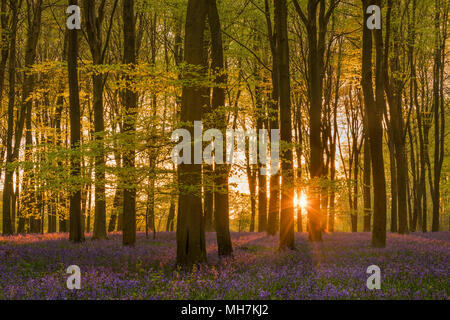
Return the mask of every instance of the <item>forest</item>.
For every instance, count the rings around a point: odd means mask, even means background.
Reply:
[[[443,0],[0,0],[0,299],[448,299],[450,287],[450,171],[449,2]],[[77,291],[66,288],[67,268],[73,264],[81,269],[82,285]],[[382,272],[381,290],[368,290],[366,269],[375,264]]]

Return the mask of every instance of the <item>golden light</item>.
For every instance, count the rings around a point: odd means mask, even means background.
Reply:
[[[300,198],[297,194],[296,197],[294,199],[294,203],[295,207],[299,207],[303,210],[305,210],[307,207],[307,198],[306,194],[302,193],[301,192]]]

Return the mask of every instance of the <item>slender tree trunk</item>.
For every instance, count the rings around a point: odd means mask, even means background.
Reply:
[[[72,191],[70,195],[70,228],[69,239],[74,242],[82,242],[84,239],[84,233],[82,229],[81,198],[82,185],[80,181],[75,181],[80,179],[81,175],[81,155],[77,154],[80,152],[81,132],[81,117],[79,96],[78,75],[77,59],[78,57],[78,31],[75,29],[68,31],[69,35],[68,62],[69,91],[70,117],[71,151],[72,149],[71,162],[71,176],[74,180],[75,190]],[[78,0],[69,0],[69,5],[78,5]]]
[[[323,164],[323,147],[321,141],[322,120],[321,122],[322,113],[323,65],[323,56],[320,58],[319,50],[317,46],[317,11],[318,1],[308,0],[308,35],[309,53],[308,58],[310,86],[310,108],[309,112],[310,120],[310,177],[313,181],[309,194],[309,204],[308,217],[309,237],[311,241],[322,241],[322,232],[321,228],[322,214],[320,208],[321,200],[320,196],[321,190],[317,181],[322,176]],[[324,5],[322,1],[321,5],[322,9]]]
[[[104,75],[101,73],[94,73],[92,77],[93,87],[93,97],[95,141],[95,213],[93,240],[107,239],[106,213],[105,171],[105,161],[104,134],[105,129],[103,101]],[[103,20],[105,16],[105,7],[101,4],[96,12],[96,0],[83,0],[84,8],[84,17],[85,25],[84,29],[86,32],[94,66],[102,65],[104,61],[104,55],[110,38],[111,28],[108,29],[105,41],[102,40],[102,31]],[[110,21],[110,25],[117,6],[118,0],[114,0]]]
[[[373,92],[372,73],[372,36],[371,31],[366,27],[367,15],[367,8],[371,4],[369,0],[362,0],[363,6],[363,39],[362,62],[362,87],[364,92],[365,110],[367,114],[370,144],[370,150],[372,166],[372,173],[374,189],[374,201],[372,241],[372,246],[377,247],[385,247],[386,243],[386,187],[384,166],[383,153],[383,142],[382,116],[384,108],[383,68],[382,45],[382,37],[381,30],[374,31],[375,35],[376,49],[376,92],[375,97]],[[379,0],[375,4],[380,5]]]
[[[250,195],[251,218],[250,221],[250,232],[254,232],[255,231],[256,215],[256,187],[257,179],[256,181],[257,175],[256,170],[253,166],[248,163],[248,154],[247,156],[247,174],[249,187]]]
[[[132,76],[126,75],[127,87],[125,91],[124,101],[125,107],[124,132],[126,136],[126,150],[123,155],[123,164],[127,173],[125,181],[125,186],[123,192],[123,245],[132,246],[136,243],[136,184],[134,171],[135,167],[135,158],[136,156],[134,147],[135,141],[134,137],[135,131],[135,120],[137,108],[137,94],[133,89],[133,81]],[[134,5],[134,0],[123,0],[123,14],[124,36],[124,63],[130,66],[129,72],[132,72],[136,61],[136,35]]]
[[[302,102],[299,100],[294,109],[295,113],[294,118],[294,126],[296,149],[297,166],[296,175],[296,192],[298,201],[297,208],[297,232],[303,232],[302,207],[300,201],[302,193],[302,187],[301,189],[302,180],[301,182],[302,176],[302,161],[303,149],[302,142],[303,144],[302,125],[301,108]]]
[[[225,107],[225,91],[223,86],[226,82],[226,76],[220,74],[224,69],[224,62],[222,36],[220,20],[217,8],[216,0],[208,0],[208,18],[211,35],[211,54],[212,62],[211,67],[214,71],[219,73],[216,77],[216,85],[213,90],[212,103],[212,110],[220,114],[219,126],[223,135],[225,137],[226,121],[225,113],[219,109]],[[215,216],[218,250],[219,256],[226,256],[232,254],[232,246],[229,228],[229,186],[228,179],[230,167],[226,164],[217,164],[215,172],[215,179],[214,184],[217,191],[214,195],[215,203]]]
[[[33,99],[30,99],[35,85],[35,75],[24,72],[22,103],[22,108],[20,116],[25,122],[26,127],[25,134],[25,161],[32,161],[33,155],[32,120],[32,115]],[[31,68],[35,62],[37,46],[40,34],[41,28],[42,0],[32,3],[28,3],[27,11],[30,25],[28,30],[25,57],[25,68]],[[39,233],[41,229],[39,213],[36,206],[34,188],[35,190],[34,162],[32,167],[24,172],[23,183],[23,207],[30,215],[30,232],[35,233]],[[15,148],[18,154],[21,142],[16,140],[23,137],[21,133],[23,129],[22,121],[19,120],[18,131],[16,134]]]
[[[174,231],[174,227],[175,209],[175,195],[172,193],[171,195],[169,211],[166,227],[166,232],[170,232]]]
[[[276,47],[278,51],[277,58],[279,82],[279,98],[280,120],[280,139],[282,147],[280,154],[281,156],[281,174],[282,178],[281,189],[280,237],[279,249],[295,249],[294,232],[294,179],[293,156],[292,147],[289,145],[292,144],[292,122],[291,111],[290,88],[289,54],[288,31],[288,26],[287,22],[288,14],[287,4],[286,0],[274,0],[275,12],[276,35],[277,43]]]
[[[258,161],[257,169],[258,189],[258,232],[266,232],[267,230],[267,176],[261,172],[266,169],[266,164],[262,163]],[[262,101],[262,91],[261,87],[256,87],[255,91],[257,102],[257,127],[258,131],[264,129],[264,120],[265,112]],[[258,140],[258,151],[261,146],[259,139]]]
[[[432,232],[438,232],[440,223],[439,219],[440,215],[440,204],[441,198],[440,185],[442,168],[444,159],[445,136],[445,113],[444,90],[444,75],[445,62],[448,15],[448,6],[445,10],[444,14],[441,19],[441,8],[443,5],[440,0],[435,0],[435,34],[436,38],[433,79],[433,98],[434,120],[434,164],[433,168],[434,180],[434,184],[432,198],[433,204],[432,227]]]
[[[272,87],[271,98],[268,104],[269,126],[270,130],[279,130],[279,109],[278,105],[279,97],[279,86],[278,65],[277,60],[276,39],[272,28],[272,24],[269,4],[269,0],[265,0],[265,12],[272,56]],[[278,170],[276,173],[270,175],[269,184],[269,202],[267,226],[267,235],[275,235],[278,229],[280,205],[280,175]],[[272,148],[272,142],[271,140],[270,148]]]
[[[17,2],[10,2],[12,15],[12,25],[11,29],[12,33],[10,40],[10,49],[9,47],[10,54],[8,70],[9,74],[9,91],[8,114],[7,141],[6,139],[6,154],[5,175],[3,193],[3,210],[2,231],[3,235],[11,235],[13,231],[11,219],[11,203],[13,191],[13,181],[14,169],[9,167],[18,157],[14,155],[13,146],[14,122],[15,92],[16,70],[16,34],[18,19],[18,11]],[[18,231],[22,231],[19,225]]]
[[[121,215],[123,219],[123,190],[122,188],[118,186],[115,191],[113,202],[113,207],[108,226],[108,232],[114,232],[118,223],[119,217]]]
[[[397,224],[397,215],[398,209],[397,211],[398,206],[397,197],[397,169],[396,171],[397,165],[395,159],[395,147],[391,139],[389,139],[390,161],[390,169],[391,191],[391,213],[390,232],[397,232],[398,229]]]
[[[363,167],[364,165],[363,172],[363,191],[364,213],[364,221],[363,228],[364,232],[370,232],[371,228],[371,217],[372,213],[371,194],[371,168],[370,145],[368,131],[367,125],[368,127],[366,116],[363,117],[365,118],[364,125],[365,129],[364,130],[364,154]]]

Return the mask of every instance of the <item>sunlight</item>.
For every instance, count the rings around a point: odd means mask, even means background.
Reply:
[[[296,207],[300,207],[302,210],[303,211],[307,208],[307,204],[308,202],[306,194],[302,193],[301,194],[299,198],[298,195],[295,196],[294,201],[294,206]]]

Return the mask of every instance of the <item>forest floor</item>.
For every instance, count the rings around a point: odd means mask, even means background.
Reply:
[[[313,244],[307,241],[307,234],[296,234],[296,251],[277,252],[278,238],[258,233],[232,233],[234,257],[218,260],[215,233],[207,233],[208,263],[197,268],[189,274],[175,268],[176,233],[158,233],[156,239],[146,239],[145,234],[139,233],[136,248],[122,248],[120,234],[112,234],[106,241],[91,241],[89,237],[85,243],[72,245],[64,234],[15,236],[7,238],[0,237],[0,299],[449,299],[450,283],[450,232],[421,234],[415,233],[405,236],[388,234],[388,246],[384,249],[370,248],[370,233],[343,233],[325,234],[323,244]],[[81,270],[81,290],[70,291],[66,285],[67,277],[66,270],[69,265],[78,265]],[[368,277],[367,268],[375,264],[381,268],[381,290],[369,290],[366,285]]]

